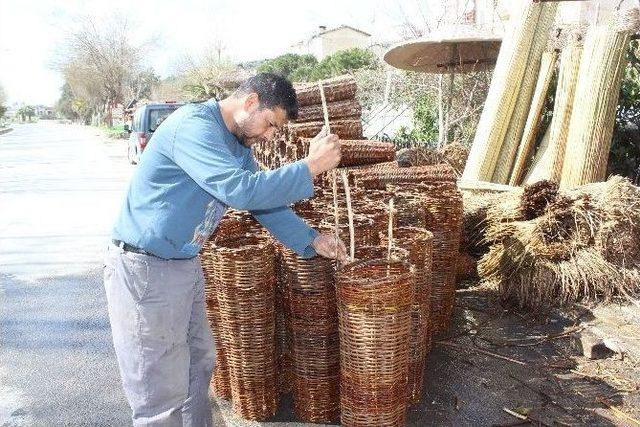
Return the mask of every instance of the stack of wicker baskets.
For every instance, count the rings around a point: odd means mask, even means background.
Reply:
[[[235,413],[247,419],[263,420],[275,414],[279,394],[293,392],[295,414],[301,421],[329,423],[339,420],[346,426],[403,425],[408,405],[422,399],[425,366],[433,332],[445,330],[449,325],[455,300],[455,270],[462,220],[462,198],[456,186],[456,174],[450,166],[400,168],[394,160],[393,146],[384,143],[361,141],[360,109],[355,100],[355,82],[349,77],[322,82],[332,132],[343,138],[343,166],[347,166],[345,181],[352,187],[349,210],[343,182],[329,173],[317,180],[315,198],[297,203],[293,209],[313,227],[349,242],[353,233],[346,218],[352,216],[355,260],[344,266],[320,257],[304,259],[267,237],[259,225],[247,213],[232,212],[222,221],[216,236],[205,246],[202,257],[206,279],[208,314],[216,340],[217,365],[212,384],[216,396],[232,400]],[[301,116],[273,141],[258,144],[255,155],[265,167],[273,168],[307,156],[310,138],[321,130],[323,113],[319,86],[315,84],[297,88]]]
[[[275,140],[259,143],[255,149],[256,158],[262,165],[270,167],[279,167],[284,164],[299,160],[307,156],[311,139],[322,130],[324,114],[319,84],[322,85],[327,105],[327,110],[332,132],[340,137],[342,152],[341,167],[365,165],[395,160],[395,148],[393,144],[377,141],[364,140],[361,117],[362,109],[356,98],[357,89],[355,79],[351,76],[343,76],[316,83],[306,84],[295,87],[299,106],[297,119],[286,126],[284,130]]]
[[[433,234],[424,228],[410,227],[401,227],[394,230],[392,240],[392,245],[406,250],[408,254],[408,262],[413,266],[415,273],[415,280],[414,299],[411,314],[411,325],[408,383],[409,398],[411,403],[418,403],[422,398],[426,358],[431,346],[431,324],[430,320],[431,312],[430,307],[431,303]],[[388,237],[384,232],[381,236],[384,244],[389,245]]]

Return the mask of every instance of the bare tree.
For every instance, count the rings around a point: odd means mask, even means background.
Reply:
[[[247,77],[247,74],[240,68],[221,55],[225,45],[221,42],[216,42],[199,57],[191,56],[184,56],[178,67],[179,76],[182,82],[184,90],[195,100],[202,100],[212,98],[220,99],[236,89],[241,82]]]
[[[151,42],[135,44],[131,41],[131,24],[124,15],[115,14],[108,19],[99,23],[96,19],[88,18],[81,19],[78,26],[68,34],[65,46],[57,61],[57,65],[76,96],[81,97],[93,112],[99,114],[107,125],[112,125],[111,108],[119,104],[124,104],[127,96],[139,96],[143,90],[150,94],[149,84],[154,82],[153,73],[143,67],[142,60],[151,47]]]

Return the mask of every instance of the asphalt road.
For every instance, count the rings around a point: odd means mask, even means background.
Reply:
[[[120,147],[105,145],[101,136],[91,128],[47,122],[16,126],[13,132],[0,136],[0,420],[2,426],[103,425],[129,425],[129,409],[122,393],[112,346],[101,276],[102,255],[112,221],[120,205],[127,181],[133,169],[120,154]]]

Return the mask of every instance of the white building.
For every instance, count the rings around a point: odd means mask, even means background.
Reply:
[[[328,30],[325,26],[320,26],[317,32],[307,39],[299,42],[291,46],[289,52],[302,55],[307,54],[314,55],[319,61],[332,54],[339,51],[354,48],[361,48],[365,49],[370,46],[371,34],[346,25]]]

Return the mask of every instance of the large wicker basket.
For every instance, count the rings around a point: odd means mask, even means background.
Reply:
[[[222,239],[217,239],[213,247],[214,273],[220,317],[220,334],[228,365],[232,401],[234,412],[245,419],[254,420],[264,420],[274,415],[277,407],[276,371],[275,306],[274,302],[276,281],[275,268],[275,251],[273,243],[264,237],[246,235],[241,237]]]
[[[430,351],[432,331],[430,321],[430,308],[432,280],[431,276],[433,249],[433,234],[425,229],[413,227],[400,227],[394,230],[393,245],[405,249],[409,255],[409,261],[415,269],[415,297],[412,309],[412,319],[410,343],[409,368],[408,384],[409,398],[412,403],[418,403],[421,399],[423,391],[425,365],[428,352]],[[380,235],[384,244],[388,244],[386,233]]]
[[[407,380],[409,356],[409,343],[414,286],[414,276],[412,268],[408,263],[378,259],[352,263],[337,273],[337,296],[340,327],[341,405],[341,420],[344,426],[402,426],[405,421],[407,405]]]
[[[338,322],[333,261],[327,258],[317,257],[310,259],[302,259],[290,250],[284,250],[283,255],[283,265],[285,277],[287,299],[289,303],[289,314],[288,323],[291,336],[291,352],[293,368],[293,388],[294,410],[299,419],[305,422],[320,423],[330,423],[338,420],[340,412],[339,393],[340,368]]]

